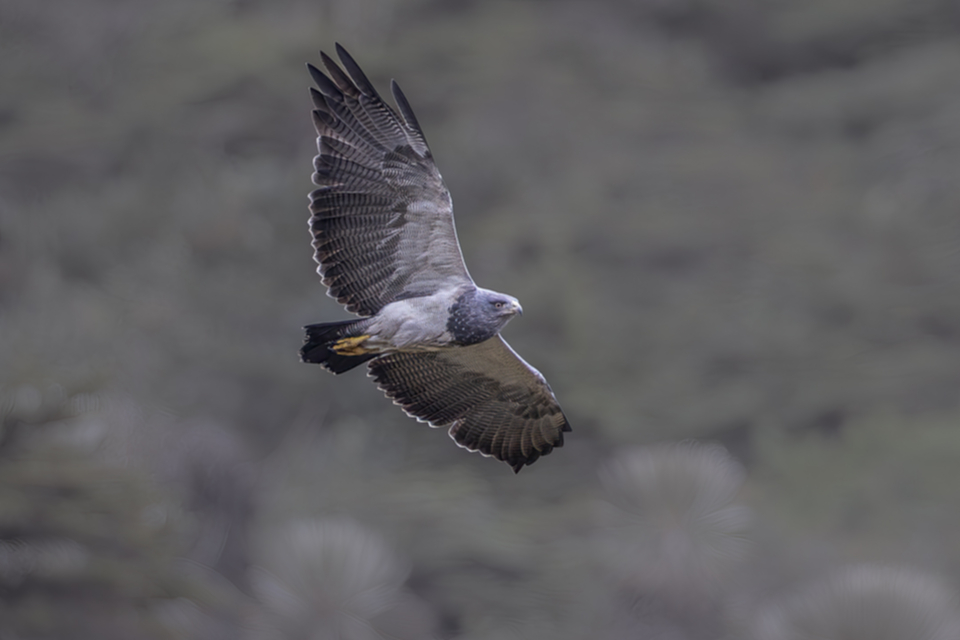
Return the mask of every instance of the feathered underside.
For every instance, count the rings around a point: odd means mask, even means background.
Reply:
[[[344,69],[321,52],[325,73],[308,64],[318,89],[311,89],[319,152],[314,161],[314,181],[319,187],[311,195],[310,224],[318,269],[329,294],[357,314],[374,318],[309,325],[300,357],[339,374],[365,362],[380,388],[410,415],[438,427],[449,427],[450,436],[462,447],[505,461],[516,471],[563,445],[563,433],[571,429],[545,378],[521,358],[497,335],[509,315],[520,310],[516,299],[492,292],[478,299],[462,297],[477,290],[464,265],[453,222],[452,203],[413,111],[395,81],[391,86],[400,115],[384,102],[350,55],[337,44],[337,52]],[[392,343],[402,328],[404,339]],[[407,301],[382,310],[392,302]]]
[[[350,55],[338,44],[337,52],[346,72],[324,53],[320,56],[329,76],[312,65],[307,65],[319,90],[311,89],[319,154],[315,157],[313,181],[320,187],[311,194],[310,224],[318,269],[329,294],[353,312],[369,317],[394,300],[430,294],[441,288],[472,283],[463,262],[454,227],[452,203],[412,109],[395,81],[390,85],[401,115],[385,103]]]
[[[517,472],[563,444],[563,434],[571,429],[547,382],[538,371],[521,359],[500,336],[475,345],[438,351],[393,353],[376,358],[369,363],[370,373],[380,388],[410,415],[437,427],[449,426],[449,434],[460,446],[506,462]]]

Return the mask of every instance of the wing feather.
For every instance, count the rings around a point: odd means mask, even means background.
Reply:
[[[391,91],[397,104],[402,116],[408,127],[414,131],[418,132],[422,131],[418,121],[406,97],[398,84],[395,80],[391,80]],[[421,140],[423,141],[425,145],[425,140]]]
[[[334,83],[340,91],[353,98],[359,98],[361,91],[347,75],[343,71],[336,62],[325,53],[320,51],[321,60],[331,77]]]
[[[318,133],[318,154],[314,160],[313,181],[320,187],[310,194],[310,225],[318,270],[331,295],[353,312],[369,317],[391,302],[414,294],[427,295],[442,288],[472,284],[461,254],[454,227],[452,203],[411,107],[395,82],[390,85],[401,115],[388,106],[352,57],[339,44],[336,51],[343,68],[323,52],[320,58],[327,73],[312,65],[307,66],[317,88],[311,88],[314,124]]]
[[[506,462],[516,471],[563,445],[563,433],[571,429],[547,382],[539,372],[520,358],[499,335],[478,345],[437,351],[390,353],[369,362],[370,374],[381,389],[410,415],[435,427],[449,426],[449,434],[460,446]]]

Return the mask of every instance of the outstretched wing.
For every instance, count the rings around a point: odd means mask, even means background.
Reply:
[[[506,462],[517,472],[563,444],[563,433],[571,429],[547,382],[541,374],[518,356],[499,335],[484,342],[466,347],[424,352],[395,352],[375,359],[369,365],[371,374],[380,388],[410,415],[437,427],[450,425],[449,434],[460,446]]]
[[[311,193],[310,222],[318,270],[331,295],[353,312],[369,317],[394,300],[430,294],[442,288],[472,283],[465,266],[455,232],[451,200],[418,123],[403,93],[394,81],[391,88],[402,117],[386,105],[351,56],[338,44],[336,49],[346,73],[328,55],[320,53],[329,77],[312,65],[307,65],[319,90],[310,88],[314,104],[313,119],[318,135],[319,155],[315,157],[313,180],[320,188]]]

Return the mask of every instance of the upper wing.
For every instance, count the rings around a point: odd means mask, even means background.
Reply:
[[[395,352],[375,359],[369,365],[371,374],[380,388],[410,415],[437,427],[450,425],[449,433],[460,446],[505,461],[516,471],[563,445],[563,433],[571,429],[547,382],[539,372],[523,361],[499,335],[481,343],[465,347],[425,352]]]
[[[307,65],[320,91],[310,88],[314,104],[313,119],[318,135],[319,155],[315,157],[313,180],[320,188],[311,193],[310,220],[316,261],[329,295],[360,315],[372,315],[394,300],[429,294],[443,287],[472,283],[465,267],[455,232],[451,200],[415,116],[396,82],[391,87],[402,118],[383,101],[351,56],[338,44],[336,49],[347,74],[323,52],[321,56],[330,78],[312,65]]]

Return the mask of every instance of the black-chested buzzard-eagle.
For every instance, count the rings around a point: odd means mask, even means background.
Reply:
[[[521,308],[516,298],[478,287],[467,272],[455,232],[451,200],[413,111],[395,81],[390,85],[400,115],[385,103],[351,56],[338,44],[336,50],[345,71],[321,51],[328,76],[312,65],[307,66],[319,90],[311,88],[319,153],[314,160],[313,182],[320,187],[310,194],[310,225],[318,270],[330,295],[361,319],[308,325],[300,358],[339,374],[366,362],[378,386],[411,416],[437,427],[448,426],[451,437],[462,447],[504,461],[517,471],[563,444],[563,433],[571,429],[545,378],[511,349],[498,333]]]

